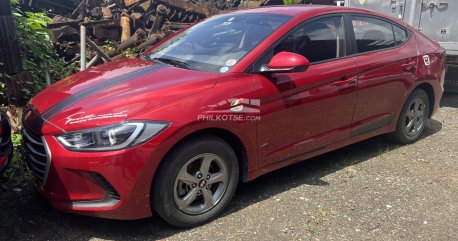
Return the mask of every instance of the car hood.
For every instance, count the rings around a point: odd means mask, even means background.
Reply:
[[[80,72],[60,81],[41,92],[31,100],[25,111],[25,123],[36,130],[55,132],[67,132],[122,122],[140,111],[195,93],[206,90],[214,86],[220,74],[210,73],[176,68],[170,65],[160,64],[136,58],[128,58],[115,61]]]

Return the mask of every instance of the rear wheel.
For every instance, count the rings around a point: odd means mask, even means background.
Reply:
[[[163,160],[163,164],[158,171],[157,177],[152,191],[153,195],[152,201],[152,205],[155,211],[165,220],[172,225],[180,227],[192,227],[207,222],[216,217],[222,212],[229,203],[235,191],[238,181],[239,170],[237,158],[232,148],[223,140],[217,137],[211,136],[192,138],[179,145]]]
[[[403,144],[407,144],[412,143],[418,140],[423,132],[428,118],[429,110],[429,99],[427,93],[421,89],[416,89],[408,98],[398,119],[396,131],[390,134],[390,139],[396,142]]]

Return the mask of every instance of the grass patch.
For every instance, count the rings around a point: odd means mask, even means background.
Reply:
[[[310,216],[310,217],[307,221],[307,230],[310,235],[312,235],[316,233],[318,226],[328,220],[328,215],[330,214],[326,211],[322,209],[319,209],[317,212]]]
[[[352,178],[356,176],[356,170],[354,168],[348,167],[346,168],[345,169],[345,173],[348,178]]]

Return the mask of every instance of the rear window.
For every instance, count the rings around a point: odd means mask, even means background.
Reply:
[[[369,17],[354,16],[352,19],[352,23],[355,35],[357,50],[360,53],[375,51],[393,47],[395,46],[395,40],[394,40],[392,24],[388,22],[374,18]]]

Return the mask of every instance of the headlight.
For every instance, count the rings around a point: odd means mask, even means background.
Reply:
[[[73,151],[109,151],[118,150],[138,145],[150,139],[159,133],[169,125],[169,123],[161,122],[127,122],[111,126],[91,129],[58,135],[57,138],[60,143],[67,149]]]

